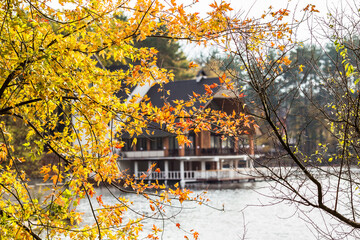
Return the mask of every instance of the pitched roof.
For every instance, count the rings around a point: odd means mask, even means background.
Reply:
[[[203,78],[201,81],[191,80],[176,81],[165,84],[163,88],[165,92],[170,91],[170,95],[166,96],[169,103],[171,103],[175,100],[189,100],[191,95],[193,97],[193,92],[201,95],[206,94],[205,85],[211,85],[215,83],[220,85],[219,78]],[[155,85],[148,91],[147,96],[150,98],[151,102],[154,106],[161,107],[164,105],[164,101],[163,94],[159,91],[160,85]],[[213,89],[214,93],[218,91],[219,85]],[[200,103],[196,103],[195,107],[199,107]]]
[[[242,99],[237,99],[241,102],[236,103],[229,100],[235,97],[233,93],[226,89],[222,88],[220,82],[219,78],[210,78],[202,77],[199,82],[199,79],[177,81],[171,82],[164,84],[162,90],[159,90],[160,88],[159,84],[156,84],[149,89],[146,94],[150,100],[153,106],[161,108],[164,104],[164,95],[168,90],[170,94],[166,96],[166,101],[171,104],[175,100],[181,100],[188,101],[193,94],[194,93],[204,95],[206,92],[205,85],[217,84],[217,86],[212,88],[213,94],[213,101],[209,102],[205,107],[211,107],[212,109],[216,109],[225,111],[229,110],[238,109],[238,111],[242,111],[249,112],[246,106],[244,110],[244,103]],[[149,135],[145,133],[137,137],[149,137],[154,136],[158,137],[173,136],[175,135],[160,129],[158,125],[153,123],[153,127],[149,126],[148,130],[152,130],[153,134]],[[120,91],[117,95],[120,99],[126,100],[128,97],[124,91]],[[193,107],[200,108],[200,102],[196,102]],[[125,133],[121,136],[124,138],[129,138],[129,134]],[[229,96],[229,98],[224,96]],[[131,91],[135,88],[132,88]]]
[[[203,78],[199,81],[196,79],[190,80],[186,80],[170,82],[164,85],[162,91],[159,91],[160,87],[159,84],[156,84],[150,88],[146,95],[148,96],[153,106],[161,108],[164,104],[164,93],[170,90],[170,95],[167,95],[167,102],[171,103],[175,100],[182,100],[186,101],[190,99],[190,96],[193,96],[193,92],[201,95],[206,94],[205,85],[211,85],[215,83],[219,85],[212,89],[215,94],[220,87],[219,78]],[[162,137],[175,135],[159,129],[158,128],[157,124],[153,124],[154,129],[151,130],[155,132],[153,136]],[[120,99],[124,100],[128,98],[124,91],[120,91],[116,94]],[[125,133],[121,136],[124,138],[129,138],[128,134]],[[194,106],[198,108],[201,104],[197,101]],[[147,133],[143,133],[140,137],[148,137]],[[135,88],[131,88],[130,91],[131,91]]]
[[[206,90],[205,89],[205,85],[211,85],[214,83],[218,84],[218,86],[212,89],[214,94],[220,89],[220,85],[219,78],[202,78],[201,82],[195,79],[191,80],[186,80],[170,82],[166,84],[164,84],[163,88],[164,92],[170,91],[170,95],[167,95],[167,101],[171,103],[175,100],[189,100],[189,96],[192,96],[194,92],[201,95],[205,94]],[[146,94],[150,99],[152,104],[158,107],[162,107],[164,103],[163,92],[159,91],[160,85],[156,84],[150,88]],[[117,91],[116,95],[118,98],[123,100],[127,99],[129,95],[124,92],[125,86],[124,89]],[[128,90],[133,91],[135,87],[130,87]]]

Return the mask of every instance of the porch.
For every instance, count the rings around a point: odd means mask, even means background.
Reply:
[[[217,170],[195,171],[195,170],[180,172],[182,171],[178,171],[158,172],[152,172],[147,174],[147,179],[150,180],[165,180],[163,181],[169,180],[176,181],[193,182],[216,181],[247,180],[251,180],[255,178],[254,174],[254,170],[250,168],[244,168],[242,169],[237,169]],[[144,172],[138,172],[134,179],[140,179]]]
[[[255,177],[248,177],[254,174],[253,167],[253,159],[260,157],[257,155],[250,156],[245,154],[242,155],[230,155],[213,156],[165,157],[149,157],[146,159],[123,158],[118,161],[119,168],[122,170],[127,170],[127,172],[135,177],[135,179],[145,179],[150,181],[155,180],[163,180],[166,185],[168,181],[179,181],[183,188],[187,182],[200,182],[223,181],[250,180]],[[148,171],[155,162],[157,166],[152,171]],[[160,168],[160,172],[154,171],[156,168]]]

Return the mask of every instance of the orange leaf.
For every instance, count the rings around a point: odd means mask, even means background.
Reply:
[[[57,183],[58,177],[57,175],[54,175],[51,177],[51,181],[52,180],[54,185]]]
[[[199,97],[200,95],[201,94],[196,94],[198,93],[193,92],[194,97]]]
[[[226,79],[226,77],[225,73],[220,77],[219,78],[220,83],[224,83]]]
[[[114,147],[118,149],[120,149],[124,147],[124,143],[122,141],[121,143],[117,143]]]
[[[43,182],[46,182],[49,178],[49,174],[45,174],[43,178]]]
[[[211,89],[217,87],[218,85],[219,84],[214,83],[209,86]]]
[[[190,68],[195,68],[199,66],[199,65],[193,62],[190,62],[189,67]]]
[[[210,95],[214,92],[212,91],[210,86],[205,84],[204,86],[205,88],[206,94]]]
[[[101,194],[100,196],[99,196],[96,198],[99,204],[103,205],[102,196]]]

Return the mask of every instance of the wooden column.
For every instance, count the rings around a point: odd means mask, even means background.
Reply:
[[[254,137],[251,133],[249,136],[248,134],[249,142],[249,153],[252,157],[255,153],[254,140]]]
[[[179,156],[185,156],[185,148],[184,144],[180,145],[179,146]]]
[[[200,135],[201,133],[197,134],[195,136],[195,141],[194,145],[195,149],[195,154],[196,156],[200,156],[201,154],[201,137]]]
[[[185,186],[185,175],[184,170],[185,172],[184,167],[184,160],[180,160],[180,184],[181,188],[184,188]]]
[[[167,182],[169,175],[169,165],[167,160],[165,160],[164,163],[164,168],[165,182],[166,187],[167,186]]]
[[[255,156],[254,138],[253,134],[250,134],[249,137],[249,153],[250,157],[248,159],[248,166],[249,168],[253,168],[254,167],[254,163],[253,160]]]
[[[138,177],[138,161],[134,161],[134,171],[135,179],[139,178]]]
[[[203,171],[206,171],[206,161],[201,161],[201,169],[199,170]]]
[[[147,179],[149,179],[148,183],[151,184],[152,175],[152,171],[150,171],[149,174],[149,178]],[[148,161],[148,168],[149,170],[152,164],[152,162],[150,161]]]
[[[234,152],[237,153],[239,152],[239,141],[237,137],[234,139]]]
[[[149,151],[151,150],[151,140],[152,139],[148,138],[146,140],[146,150]]]
[[[163,139],[163,143],[164,155],[165,157],[169,156],[169,137],[164,137]]]
[[[220,159],[219,158],[215,158],[216,162],[216,170],[221,170]]]

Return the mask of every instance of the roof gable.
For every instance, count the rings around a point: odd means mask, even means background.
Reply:
[[[160,87],[159,85],[155,85],[148,91],[147,95],[150,99],[151,102],[154,106],[161,107],[164,105],[164,93],[169,91],[170,95],[166,95],[167,100],[170,104],[175,100],[182,100],[186,101],[190,99],[190,96],[193,96],[193,92],[202,95],[206,93],[205,86],[206,85],[218,84],[218,86],[213,89],[213,93],[217,92],[220,87],[220,83],[219,78],[204,78],[199,82],[195,80],[187,80],[171,82],[164,84],[163,88],[164,92],[159,91]],[[200,103],[196,103],[195,107],[199,107]]]

